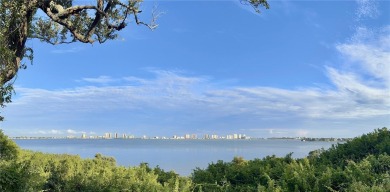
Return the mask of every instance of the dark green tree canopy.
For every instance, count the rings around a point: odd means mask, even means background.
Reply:
[[[136,24],[145,26],[151,29],[158,27],[155,21],[159,13],[153,10],[151,21],[146,23],[138,17],[141,12],[140,5],[143,0],[95,0],[97,4],[82,4],[86,1],[62,0],[0,0],[0,90],[0,106],[10,102],[13,91],[13,81],[21,68],[26,68],[26,62],[33,60],[33,49],[26,46],[26,40],[34,38],[54,45],[74,42],[91,43],[97,42],[101,43],[117,38],[118,32],[126,27],[130,21],[135,21]],[[260,7],[270,8],[266,0],[240,0],[240,2],[251,6],[258,12]]]

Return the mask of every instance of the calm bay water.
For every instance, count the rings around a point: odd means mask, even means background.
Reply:
[[[77,154],[84,158],[92,158],[98,153],[108,156],[114,157],[117,161],[118,165],[127,166],[133,166],[138,165],[143,162],[147,162],[150,166],[154,167],[158,165],[163,169],[167,171],[172,170],[182,175],[190,175],[193,169],[197,167],[206,168],[209,163],[219,160],[230,161],[236,156],[240,156],[247,160],[257,158],[262,158],[268,155],[274,155],[282,157],[293,151],[293,157],[298,158],[307,156],[310,151],[322,148],[328,149],[333,144],[337,144],[334,142],[302,142],[298,140],[149,140],[135,139],[125,140],[121,139],[101,140],[63,139],[51,139],[49,140],[14,140],[21,148],[26,149],[50,153],[58,153]]]

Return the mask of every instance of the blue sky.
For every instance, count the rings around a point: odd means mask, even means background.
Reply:
[[[215,1],[157,1],[159,11],[164,12],[158,21],[159,27],[154,31],[132,24],[119,33],[120,39],[102,44],[75,44],[54,46],[32,40],[27,43],[34,48],[35,57],[33,65],[20,72],[15,83],[16,93],[12,104],[1,110],[6,119],[0,125],[9,136],[59,136],[88,134],[93,135],[102,135],[106,132],[116,132],[136,135],[163,136],[190,134],[217,134],[222,135],[240,133],[255,137],[302,136],[323,137],[354,137],[385,126],[390,127],[390,1],[269,1],[272,9],[266,10],[262,9],[260,14],[255,13],[250,7],[241,5],[238,0]],[[148,20],[155,1],[145,1],[141,18]]]

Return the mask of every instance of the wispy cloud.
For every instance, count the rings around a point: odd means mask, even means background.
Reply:
[[[380,14],[377,6],[377,2],[374,0],[357,0],[358,7],[356,11],[356,14],[358,19],[369,18],[374,18],[378,16]]]
[[[390,49],[388,45],[390,30],[386,27],[376,33],[368,33],[364,35],[355,35],[355,38],[345,43],[341,43],[335,46],[335,50],[339,52],[343,62],[335,67],[325,66],[325,71],[333,88],[309,87],[294,89],[284,89],[273,87],[267,87],[219,86],[207,77],[189,76],[177,71],[151,70],[155,78],[126,77],[115,79],[105,76],[101,76],[97,78],[84,78],[83,80],[91,85],[62,90],[49,90],[17,87],[19,97],[7,109],[7,116],[22,119],[40,115],[55,119],[64,114],[70,114],[69,120],[84,114],[103,114],[104,118],[112,118],[116,116],[126,114],[133,122],[140,118],[145,122],[155,127],[168,126],[180,128],[180,126],[204,126],[208,124],[212,126],[220,126],[226,129],[235,129],[238,125],[242,129],[270,129],[270,124],[282,128],[274,129],[273,133],[283,133],[287,130],[294,134],[304,136],[309,133],[308,129],[299,126],[311,126],[303,123],[316,121],[341,122],[345,121],[349,123],[364,119],[373,121],[379,119],[385,119],[390,117],[390,82],[389,77]],[[71,134],[78,134],[82,132],[69,129],[65,132]],[[119,81],[120,85],[108,85],[114,81]],[[93,86],[97,83],[104,84],[101,86]],[[314,127],[322,127],[318,123]],[[103,119],[93,119],[99,122]],[[374,35],[369,38],[367,34]]]
[[[78,81],[82,81],[91,83],[106,84],[111,83],[119,80],[117,79],[115,79],[108,76],[100,76],[96,78],[83,78],[82,80],[78,80]]]
[[[57,129],[47,129],[49,130],[43,129],[39,129],[37,130],[30,131],[26,131],[25,130],[24,135],[30,135],[34,136],[37,135],[54,136],[60,136],[73,135],[77,135],[85,133],[88,133],[84,131],[79,131],[72,129],[61,130]],[[92,135],[97,134],[94,132],[89,132],[88,134]]]
[[[389,74],[390,70],[390,43],[390,30],[388,30],[389,26],[388,26],[377,32],[371,31],[370,33],[362,32],[360,31],[368,31],[360,28],[358,30],[359,33],[355,37],[351,43],[338,45],[337,49],[348,58],[350,62],[355,62],[354,67],[360,69],[371,77],[375,84],[379,84],[383,86],[388,88],[390,85],[390,78]],[[373,37],[377,37],[377,39],[373,39]]]
[[[66,133],[74,135],[75,134],[83,134],[87,132],[83,131],[77,131],[72,129],[68,129],[67,128]]]
[[[85,49],[81,47],[70,47],[72,48],[64,49],[55,49],[50,52],[57,54],[72,53],[76,53],[81,51]]]
[[[59,130],[51,129],[53,130],[40,130],[31,132],[34,134],[47,135],[60,135],[64,133],[63,131]]]

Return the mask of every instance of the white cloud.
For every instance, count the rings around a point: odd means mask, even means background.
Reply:
[[[39,130],[32,133],[38,134],[49,135],[58,135],[63,134],[63,131],[59,130],[51,129],[53,130]]]
[[[390,83],[390,64],[389,66],[390,60],[390,51],[389,47],[383,47],[376,45],[370,45],[359,43],[353,44],[344,44],[337,46],[338,50],[345,55],[349,57],[351,61],[355,61],[361,66],[354,66],[357,67],[363,68],[364,71],[374,78],[379,80],[379,84],[384,79],[385,86],[389,87]]]
[[[124,77],[120,79],[113,79],[107,76],[101,76],[97,78],[84,78],[83,80],[92,83],[100,83],[104,86],[86,86],[62,90],[49,90],[18,87],[16,91],[21,95],[7,109],[8,113],[18,116],[24,116],[69,113],[76,114],[81,113],[105,113],[119,111],[124,111],[130,114],[141,114],[147,111],[158,111],[167,116],[154,118],[166,118],[171,114],[175,114],[181,119],[183,115],[200,121],[234,116],[251,117],[260,121],[265,120],[280,120],[294,117],[303,121],[309,119],[331,119],[336,120],[390,116],[390,58],[389,37],[390,27],[386,27],[378,33],[365,33],[365,35],[357,35],[349,42],[337,45],[336,48],[344,59],[343,68],[326,67],[326,72],[334,88],[321,89],[320,87],[311,87],[296,89],[284,89],[269,87],[217,87],[208,77],[190,77],[174,71],[153,70],[155,78]],[[116,86],[108,85],[108,82],[118,81],[121,85]],[[73,132],[69,129],[68,134]]]
[[[390,27],[387,26],[378,31],[360,29],[354,37],[346,43],[338,44],[335,48],[340,54],[344,61],[336,67],[326,67],[326,73],[333,88],[310,87],[295,89],[285,89],[270,87],[217,86],[211,78],[185,75],[181,72],[173,71],[153,70],[154,78],[126,77],[116,79],[106,76],[82,79],[88,83],[99,83],[101,86],[84,86],[61,90],[50,90],[30,88],[16,87],[17,97],[6,109],[4,114],[9,121],[41,121],[37,123],[52,121],[53,125],[58,125],[57,120],[68,121],[76,124],[88,114],[97,114],[94,120],[88,119],[84,121],[103,121],[121,115],[121,121],[137,121],[137,118],[144,118],[142,123],[157,127],[162,127],[162,123],[168,127],[172,126],[178,128],[198,123],[192,126],[218,126],[227,128],[235,127],[243,129],[255,129],[270,128],[269,124],[274,124],[281,129],[275,129],[272,133],[282,132],[289,130],[295,134],[303,136],[309,134],[309,130],[304,127],[300,129],[299,126],[313,126],[304,124],[311,121],[322,122],[348,122],[348,126],[357,126],[357,121],[364,120],[375,126],[378,119],[388,119],[390,115],[390,34]],[[74,134],[80,134],[86,132],[69,129],[63,132],[52,130],[51,134],[63,133]],[[116,81],[116,87],[109,84]],[[86,126],[83,130],[95,128]],[[317,123],[316,127],[324,126]],[[43,130],[43,134],[50,132]],[[96,126],[95,122],[91,125]]]
[[[83,134],[87,132],[83,131],[77,131],[72,129],[68,129],[67,128],[66,133],[71,134]]]
[[[300,137],[304,137],[308,136],[309,132],[310,131],[306,130],[301,129],[297,131],[296,135]]]
[[[281,129],[269,129],[269,134],[272,135],[288,135],[289,132],[285,130]]]
[[[114,79],[108,76],[100,76],[96,78],[83,78],[82,81],[83,81],[91,83],[106,84],[111,83],[119,80],[115,79]]]
[[[9,106],[8,110],[19,107],[36,110],[18,110],[26,114],[39,112],[43,114],[60,112],[84,113],[123,110],[133,113],[139,111],[150,110],[167,111],[182,112],[196,118],[213,118],[226,117],[234,115],[252,116],[261,119],[282,119],[286,117],[291,117],[315,119],[337,119],[364,118],[373,116],[388,115],[390,106],[389,95],[390,90],[388,73],[389,65],[389,50],[385,47],[378,46],[385,38],[380,37],[379,42],[367,44],[354,42],[338,45],[337,49],[349,61],[353,61],[353,65],[359,65],[361,70],[352,70],[344,71],[330,67],[326,67],[329,78],[335,89],[322,89],[315,87],[296,89],[283,89],[268,87],[215,87],[208,77],[189,77],[173,71],[152,71],[156,76],[152,79],[133,77],[124,77],[121,86],[111,86],[107,85],[99,87],[91,86],[78,87],[73,89],[59,90],[49,90],[25,88],[16,88],[21,97]],[[97,78],[85,78],[84,80],[94,83],[104,83],[113,82],[112,78],[105,76],[101,76]]]
[[[357,0],[358,7],[356,13],[358,19],[367,18],[374,18],[378,16],[379,15],[379,11],[377,7],[377,2],[374,0]]]

